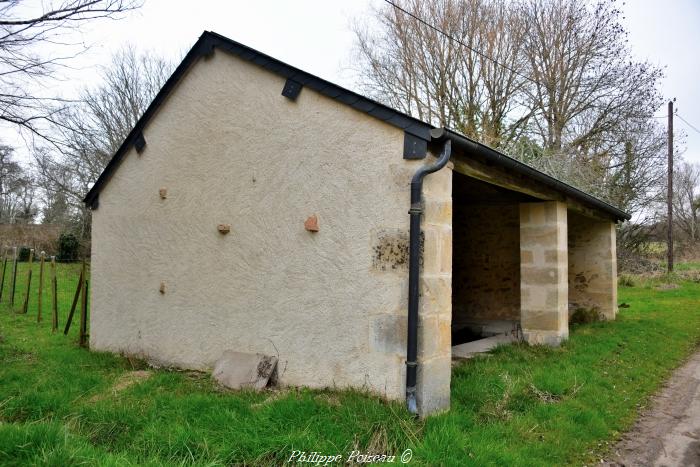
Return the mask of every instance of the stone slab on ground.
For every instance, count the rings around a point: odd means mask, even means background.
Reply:
[[[232,389],[249,389],[260,390],[266,387],[277,365],[277,358],[272,356],[239,352],[228,350],[216,361],[212,376],[218,383],[227,388]]]
[[[474,332],[487,336],[499,334],[516,333],[519,327],[519,322],[512,320],[475,320],[471,321],[466,321],[462,323],[463,327],[468,328]]]
[[[604,464],[610,466],[700,466],[700,352],[696,352],[683,367],[676,370],[659,394],[653,398],[649,408],[639,419],[634,426],[613,449],[611,457]]]
[[[472,358],[477,354],[487,352],[499,345],[515,343],[518,339],[510,335],[501,334],[458,345],[452,347],[452,358]]]

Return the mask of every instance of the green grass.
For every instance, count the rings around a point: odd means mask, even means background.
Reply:
[[[614,322],[572,326],[570,340],[559,349],[519,346],[498,348],[491,357],[464,362],[453,369],[451,412],[422,421],[412,420],[399,403],[386,403],[376,397],[358,392],[296,390],[228,393],[218,391],[204,374],[158,370],[151,378],[116,394],[111,388],[121,375],[144,366],[139,362],[104,353],[92,353],[77,347],[77,325],[68,336],[50,333],[50,314],[38,325],[35,298],[27,315],[11,313],[4,294],[0,316],[0,433],[0,464],[5,465],[232,465],[267,465],[284,463],[294,449],[346,455],[353,449],[399,455],[407,448],[413,449],[412,465],[563,465],[595,462],[624,430],[631,426],[639,410],[669,374],[700,344],[700,284],[676,278],[681,287],[661,290],[646,282],[637,287],[620,287],[620,301],[629,304]],[[60,266],[61,325],[77,282],[77,266]]]
[[[679,263],[675,265],[674,266],[674,270],[680,272],[685,271],[696,270],[700,270],[700,262],[687,262],[683,263]]]

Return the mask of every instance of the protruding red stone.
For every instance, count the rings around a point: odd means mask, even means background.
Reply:
[[[318,232],[319,230],[318,219],[316,215],[315,214],[309,217],[308,217],[306,221],[304,222],[304,226],[307,231],[314,232]]]

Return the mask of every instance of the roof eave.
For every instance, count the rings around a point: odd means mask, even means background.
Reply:
[[[538,170],[522,162],[508,156],[496,150],[448,129],[442,129],[442,132],[436,131],[432,134],[438,138],[448,138],[458,147],[470,154],[477,154],[495,165],[530,178],[554,190],[565,194],[610,216],[616,221],[624,221],[632,219],[630,214],[598,198]]]
[[[603,211],[617,220],[629,220],[631,215],[599,199],[539,171],[502,153],[450,130],[436,129],[424,122],[366,97],[322,79],[211,31],[205,31],[199,38],[153,100],[107,165],[85,197],[84,202],[91,208],[97,206],[98,195],[115,171],[128,151],[141,136],[147,124],[189,68],[202,56],[208,57],[218,48],[269,70],[274,73],[293,80],[320,93],[345,104],[427,141],[431,140],[431,132],[450,138],[455,145],[460,145],[471,151],[475,151],[494,163],[534,179],[543,184]]]

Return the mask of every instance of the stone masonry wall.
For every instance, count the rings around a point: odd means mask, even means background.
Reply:
[[[536,203],[521,203],[520,209],[521,293],[521,324],[525,339],[532,344],[542,344],[557,345],[568,336],[567,212],[566,205],[560,202],[538,202]]]
[[[571,313],[578,308],[596,308],[607,319],[614,319],[617,311],[617,278],[616,237],[615,224],[610,221],[594,219],[570,213],[568,224],[568,254],[569,308]]]
[[[453,327],[457,329],[470,320],[520,320],[520,237],[519,204],[488,205],[455,205],[453,225],[454,237],[453,278]]]

